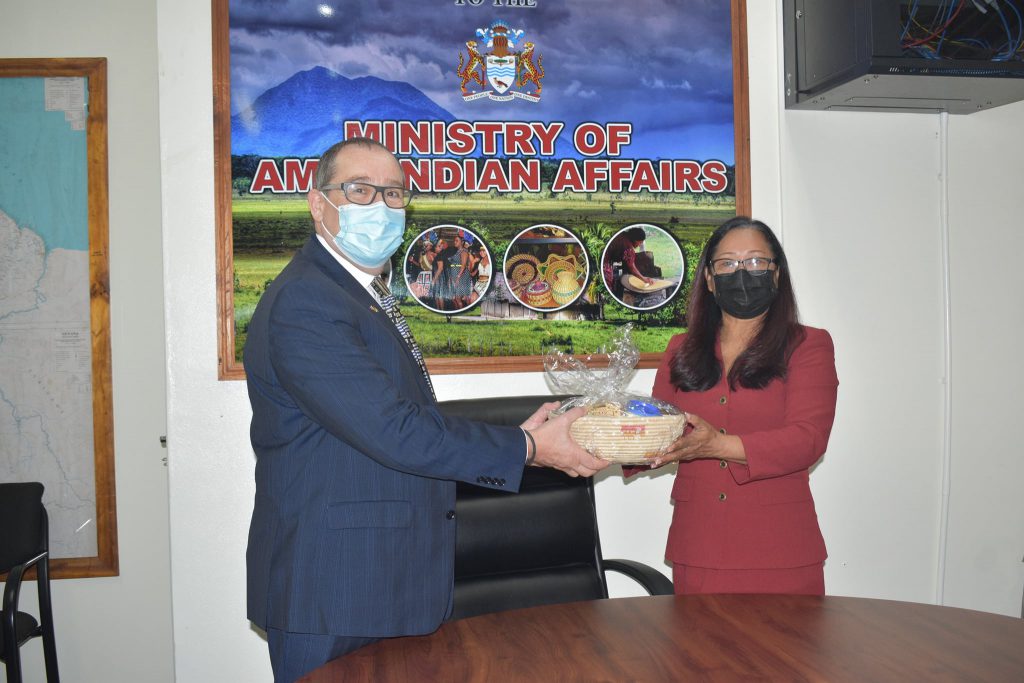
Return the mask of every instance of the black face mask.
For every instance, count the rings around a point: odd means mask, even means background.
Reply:
[[[755,318],[768,310],[777,293],[773,271],[769,271],[761,276],[753,276],[743,268],[729,274],[714,275],[715,291],[715,299],[723,311],[736,318],[743,319]]]

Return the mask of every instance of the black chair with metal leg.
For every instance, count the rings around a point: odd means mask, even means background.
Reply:
[[[492,612],[566,602],[608,598],[605,570],[626,574],[652,595],[672,595],[672,582],[658,570],[635,561],[604,559],[601,552],[592,478],[573,478],[555,470],[527,467],[518,494],[457,483],[455,574],[453,620]],[[447,414],[503,425],[519,425],[545,401],[560,397],[528,396],[524,397],[475,399],[442,402],[439,407]]]
[[[20,647],[31,638],[41,637],[48,683],[59,682],[49,579],[48,516],[42,503],[43,485],[37,482],[0,484],[0,573],[6,572],[2,609],[0,616],[0,661],[6,662],[7,683],[22,683]],[[26,571],[35,566],[38,594],[38,618],[19,610],[19,597]]]

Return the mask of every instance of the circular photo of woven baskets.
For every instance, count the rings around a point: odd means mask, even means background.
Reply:
[[[673,236],[662,228],[649,224],[633,224],[617,232],[606,244],[601,257],[601,278],[607,290],[618,303],[634,310],[645,311],[656,309],[668,304],[678,293],[685,279],[687,266],[684,253]]]
[[[486,294],[491,284],[493,269],[491,252],[478,235],[460,226],[444,224],[434,226],[420,233],[408,246],[403,266],[405,288],[415,301],[432,312],[448,314],[464,312],[477,305]],[[392,289],[401,300],[401,290],[393,284]]]
[[[585,291],[589,273],[589,263],[583,243],[569,231],[554,225],[544,224],[533,226],[521,231],[511,242],[505,256],[504,266],[505,284],[512,297],[526,308],[541,312],[555,312],[576,304]]]

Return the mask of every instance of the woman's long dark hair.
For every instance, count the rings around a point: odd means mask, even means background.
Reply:
[[[735,229],[755,229],[765,237],[773,254],[778,271],[777,295],[767,312],[755,337],[733,364],[728,377],[729,387],[734,390],[737,385],[747,388],[760,389],[776,378],[785,378],[789,359],[793,350],[803,340],[804,332],[798,321],[798,312],[785,254],[781,244],[766,223],[744,216],[737,216],[718,227],[711,235],[701,255],[694,281],[687,315],[688,333],[685,342],[676,351],[670,363],[672,384],[681,391],[705,391],[716,385],[722,376],[722,365],[714,353],[722,320],[722,311],[706,284],[706,274],[710,273],[710,263],[719,244],[726,234]]]

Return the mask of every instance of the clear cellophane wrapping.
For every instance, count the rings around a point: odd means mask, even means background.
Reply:
[[[606,360],[592,356],[581,359],[557,349],[551,349],[544,354],[545,372],[550,383],[558,393],[575,395],[554,412],[559,414],[575,407],[584,407],[589,412],[572,423],[571,435],[578,444],[596,456],[612,462],[624,464],[642,464],[661,452],[683,433],[687,417],[673,405],[651,397],[630,393],[627,389],[639,358],[639,352],[631,337],[631,324],[621,326],[609,345]]]

